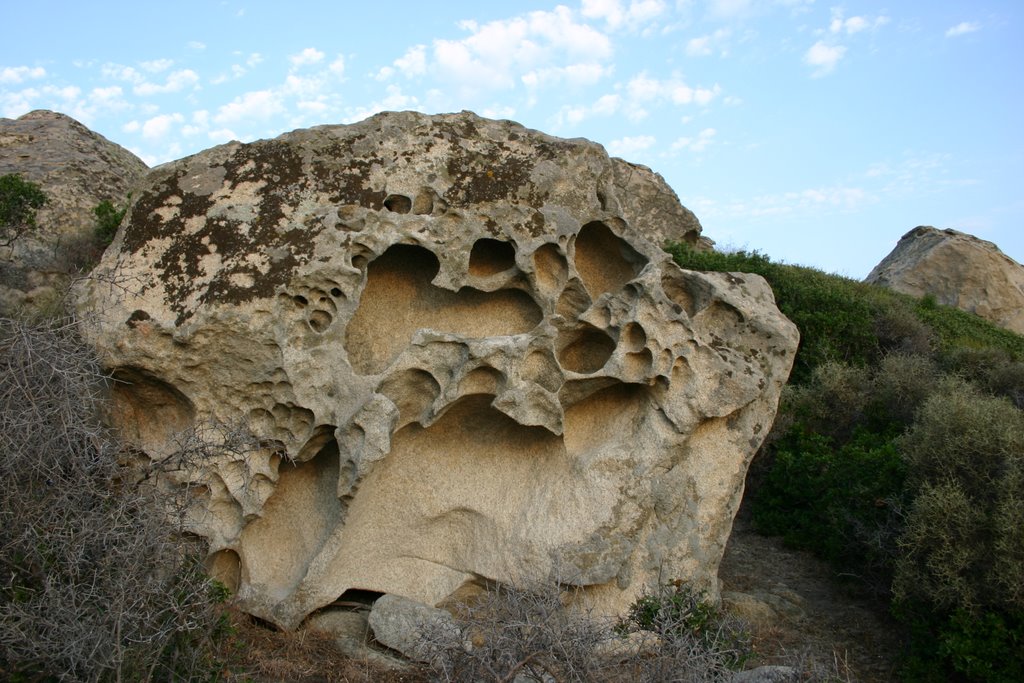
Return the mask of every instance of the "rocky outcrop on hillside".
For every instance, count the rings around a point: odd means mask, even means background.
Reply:
[[[175,482],[190,492],[189,525],[209,541],[211,571],[236,591],[241,607],[288,630],[360,596],[388,594],[432,606],[496,582],[560,581],[601,613],[622,612],[648,584],[679,578],[716,595],[718,567],[741,496],[747,466],[770,427],[798,342],[797,328],[778,312],[769,286],[758,275],[682,272],[658,246],[667,239],[698,243],[699,226],[659,176],[611,158],[595,143],[554,138],[507,121],[490,121],[468,113],[430,116],[407,112],[379,114],[361,123],[296,131],[272,140],[224,145],[155,169],[146,177],[110,250],[79,294],[79,308],[89,313],[87,335],[116,379],[114,420],[143,456],[160,460],[183,446],[176,433],[241,424],[257,435],[259,450],[212,452]]]
[[[95,221],[92,209],[102,201],[123,202],[133,186],[148,170],[146,165],[132,153],[87,128],[69,116],[51,111],[36,110],[15,119],[0,118],[0,175],[15,173],[41,186],[49,200],[37,214],[39,230],[35,235],[21,239],[10,252],[0,253],[0,309],[13,306],[40,294],[32,291],[50,285],[70,263],[82,258],[82,252],[89,249]]]
[[[918,226],[903,236],[893,251],[872,270],[865,281],[918,297],[933,295],[938,303],[971,312],[1013,332],[1024,335],[1024,266],[1002,253],[995,244],[965,233],[949,229],[942,230],[927,226]]]

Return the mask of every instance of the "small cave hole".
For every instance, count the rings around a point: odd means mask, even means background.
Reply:
[[[306,307],[309,303],[307,298],[301,295],[295,295],[293,298],[294,303],[301,308]]]
[[[472,276],[484,277],[500,273],[515,267],[515,248],[512,243],[488,238],[481,238],[475,242],[470,253],[469,272]]]
[[[606,225],[600,222],[592,222],[582,227],[575,240],[575,266],[593,300],[605,293],[617,291],[639,274],[647,263],[647,259],[633,248],[628,242],[617,235]]]
[[[321,310],[314,310],[309,318],[309,325],[316,333],[323,333],[330,325],[333,321],[333,317],[325,311]]]
[[[385,198],[383,203],[385,208],[389,211],[401,214],[408,214],[412,209],[413,203],[411,199],[405,195],[391,194]]]
[[[385,593],[365,589],[351,588],[344,591],[332,604],[332,606],[356,610],[369,608]]]
[[[640,352],[646,345],[647,341],[647,337],[646,333],[641,325],[632,321],[626,325],[623,331],[622,337],[630,352]]]
[[[140,309],[134,311],[124,323],[129,327],[134,328],[139,322],[144,321],[151,320],[151,316],[145,311]]]
[[[331,296],[338,298],[343,298],[343,293],[341,289],[337,287],[333,287],[330,291]]]
[[[433,212],[434,206],[434,199],[435,193],[429,188],[424,188],[420,190],[412,204],[412,212],[417,215],[429,215]]]
[[[353,267],[359,270],[363,270],[366,266],[368,262],[368,258],[363,255],[354,255],[351,260]]]
[[[553,295],[565,284],[568,274],[568,265],[564,256],[560,251],[558,245],[551,243],[547,243],[538,248],[533,255],[534,268],[538,285],[546,295]]]
[[[237,593],[241,580],[241,562],[237,552],[230,549],[224,549],[215,552],[206,558],[207,574],[213,579],[221,583],[232,594]]]
[[[559,363],[567,370],[581,374],[591,374],[601,369],[607,362],[615,350],[615,341],[603,331],[591,325],[585,324],[581,327],[561,332],[558,336],[557,345],[559,349],[558,356]]]

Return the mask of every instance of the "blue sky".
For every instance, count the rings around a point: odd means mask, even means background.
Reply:
[[[190,1],[168,2],[4,2],[4,39],[0,44],[0,115],[13,118],[39,107],[65,112],[154,165],[233,139],[247,141],[317,124],[354,122],[380,110],[414,109],[430,113],[468,109],[565,137],[585,137],[601,143],[613,154],[649,166],[663,175],[719,245],[759,250],[777,259],[861,278],[890,251],[902,234],[920,224],[960,229],[993,241],[1018,262],[1024,259],[1024,3],[1019,0],[844,2],[821,0],[589,0],[498,2],[326,2]]]

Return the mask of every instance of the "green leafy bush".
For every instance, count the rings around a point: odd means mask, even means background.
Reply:
[[[908,468],[909,482],[917,494],[907,514],[894,587],[899,600],[925,600],[942,609],[975,611],[990,607],[1008,610],[1024,610],[1024,548],[1020,545],[1024,532],[1024,414],[1006,400],[985,395],[962,380],[949,380],[925,403],[913,427],[900,442]]]
[[[92,209],[96,222],[94,232],[97,241],[104,247],[108,246],[113,240],[117,230],[128,209],[129,198],[122,206],[118,207],[106,199]]]
[[[25,179],[17,173],[0,176],[0,246],[10,246],[19,238],[36,228],[36,212],[47,202],[47,196],[39,185]]]
[[[619,631],[625,633],[636,631],[654,633],[669,649],[673,643],[684,642],[691,644],[688,650],[695,648],[713,661],[715,670],[740,670],[753,656],[751,637],[744,624],[726,616],[701,592],[693,590],[687,583],[677,581],[671,584],[658,587],[656,592],[644,594],[632,605],[627,619],[618,626]]]
[[[674,245],[671,250],[681,267],[704,270],[734,270],[759,273],[772,285],[779,307],[800,329],[802,340],[791,382],[786,388],[775,426],[747,476],[756,528],[832,560],[838,575],[861,578],[860,585],[894,597],[894,612],[907,629],[910,645],[903,674],[909,680],[1024,681],[1024,386],[1024,338],[967,313],[937,304],[933,296],[920,300],[801,267],[773,263],[761,254],[702,253]]]

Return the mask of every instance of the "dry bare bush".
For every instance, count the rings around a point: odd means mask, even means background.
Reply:
[[[473,599],[455,606],[457,628],[453,629],[446,623],[420,629],[424,643],[421,650],[430,655],[430,665],[438,680],[454,683],[474,683],[481,680],[510,683],[514,680],[576,682],[602,680],[597,652],[597,647],[611,637],[610,630],[584,613],[566,608],[562,601],[562,592],[557,584],[552,583],[526,588],[496,584]]]
[[[627,619],[616,623],[596,618],[581,609],[565,605],[572,596],[555,582],[526,589],[496,584],[476,599],[455,607],[456,630],[445,624],[435,629],[421,629],[424,640],[422,650],[431,654],[430,665],[437,680],[456,683],[531,681],[547,683],[634,681],[640,683],[730,681],[751,655],[750,640],[743,623],[723,613],[683,585],[663,587],[638,599]]]
[[[29,323],[0,318],[0,502],[0,678],[12,680],[141,681],[211,679],[215,673],[211,644],[225,624],[213,607],[215,592],[202,571],[199,549],[175,529],[152,499],[156,487],[143,485],[121,465],[127,454],[98,419],[104,397],[104,376],[88,348],[79,340],[76,323],[65,321]]]

